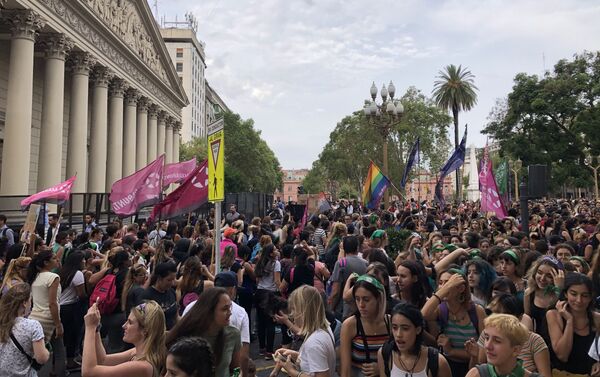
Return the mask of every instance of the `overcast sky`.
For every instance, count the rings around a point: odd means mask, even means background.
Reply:
[[[392,80],[400,94],[413,85],[430,96],[437,71],[449,64],[462,64],[472,71],[479,89],[478,104],[473,110],[460,116],[461,124],[469,123],[468,144],[483,145],[486,138],[480,133],[495,102],[510,92],[515,73],[541,74],[558,60],[586,50],[598,50],[600,46],[600,0],[584,0],[455,0],[451,1],[415,0],[158,0],[158,14],[172,21],[177,14],[180,21],[188,10],[198,18],[198,38],[206,44],[207,79],[231,109],[245,118],[252,118],[284,168],[309,168],[329,139],[329,134],[343,117],[362,107],[373,81],[380,87]],[[155,0],[149,0],[153,9]]]

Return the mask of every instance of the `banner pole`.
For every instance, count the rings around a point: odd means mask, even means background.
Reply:
[[[220,258],[221,260],[220,252],[221,230],[221,201],[214,202],[215,206],[214,233],[215,231],[214,246],[214,253],[215,275],[220,272]]]

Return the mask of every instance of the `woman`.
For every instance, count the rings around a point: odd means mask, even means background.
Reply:
[[[84,253],[81,251],[72,251],[66,258],[65,262],[59,272],[61,288],[62,292],[59,299],[60,309],[60,315],[64,330],[64,335],[63,340],[66,351],[67,362],[66,367],[68,369],[78,368],[80,365],[74,361],[79,347],[84,311],[83,300],[86,296],[85,287],[85,280],[82,272],[84,261]]]
[[[241,245],[238,250],[238,256],[242,265],[243,273],[241,285],[237,287],[237,297],[239,305],[243,307],[248,315],[249,321],[249,327],[252,328],[252,314],[253,298],[256,287],[256,278],[254,272],[254,266],[249,261],[251,254],[251,249],[245,245]]]
[[[215,377],[229,377],[234,369],[240,367],[241,334],[237,329],[229,325],[231,313],[231,300],[224,288],[209,288],[202,293],[198,300],[203,305],[194,305],[190,310],[175,326],[168,334],[166,340],[167,347],[171,347],[182,338],[190,336],[197,336],[205,338],[209,342],[215,356]]]
[[[187,258],[184,264],[183,275],[177,287],[176,292],[177,301],[179,305],[180,315],[188,304],[197,300],[200,294],[206,289],[214,286],[213,282],[205,278],[206,271],[206,267],[202,265],[199,258],[195,256]]]
[[[153,273],[155,268],[159,264],[169,262],[174,262],[173,255],[175,244],[171,241],[167,239],[163,239],[158,246],[155,256],[154,256],[150,266],[150,272]]]
[[[398,298],[403,301],[411,303],[418,307],[423,307],[431,293],[431,287],[427,278],[425,270],[421,263],[407,260],[400,263],[397,269],[396,286],[398,294]]]
[[[362,275],[356,281],[352,289],[353,296],[358,310],[354,315],[348,318],[343,322],[341,332],[340,352],[341,376],[346,377],[377,374],[377,353],[391,334],[390,329],[389,317],[385,313],[386,307],[385,288],[377,279],[369,275]]]
[[[423,330],[422,325],[424,321],[422,314],[417,307],[409,303],[400,303],[393,308],[391,319],[392,338],[378,351],[378,367],[380,376],[392,376],[397,377],[401,376],[426,377],[452,377],[450,368],[445,358],[435,349],[423,345]],[[437,374],[433,370],[437,364]]]
[[[177,307],[177,302],[176,293],[173,287],[176,277],[176,265],[172,262],[165,262],[157,265],[151,278],[150,285],[141,295],[141,300],[152,300],[158,303],[164,312],[165,322],[167,330],[169,330],[174,326],[178,319],[179,315]]]
[[[522,325],[516,317],[506,314],[494,314],[486,319],[484,332],[485,350],[488,363],[479,365],[468,372],[466,377],[507,376],[537,377],[541,375],[526,370],[518,359],[518,357],[523,345],[528,340],[529,334],[528,330]]]
[[[474,303],[486,307],[491,297],[491,286],[497,277],[495,269],[486,261],[480,258],[476,258],[467,262],[463,268],[463,272],[467,277],[468,284],[471,291],[471,298]]]
[[[512,281],[505,277],[501,276],[496,279],[492,285],[492,291],[491,298],[493,299],[497,296],[503,293],[507,293],[516,296],[516,287]]]
[[[14,286],[7,290],[0,300],[0,356],[0,369],[3,375],[37,377],[37,372],[32,366],[33,361],[39,365],[46,363],[49,358],[49,353],[45,346],[44,330],[38,321],[26,318],[31,306],[31,292],[29,284],[23,283]]]
[[[141,302],[141,298],[145,288],[144,287],[148,277],[148,273],[144,265],[140,264],[136,264],[129,269],[123,288],[120,304],[121,304],[121,308],[128,317],[132,307]]]
[[[489,306],[493,314],[507,314],[515,316],[528,330],[529,335],[527,340],[522,346],[519,352],[518,359],[523,362],[523,368],[531,372],[539,372],[543,377],[551,376],[550,356],[548,347],[540,335],[530,330],[527,323],[532,321],[523,311],[522,305],[515,296],[508,294],[501,294],[492,300]],[[474,339],[468,341],[466,347],[470,352],[472,361],[471,365],[488,362],[485,351],[485,337],[483,332],[476,343]]]
[[[423,317],[428,321],[437,320],[441,329],[437,342],[448,361],[453,375],[458,376],[465,375],[468,370],[470,357],[465,348],[465,342],[471,338],[477,338],[483,329],[483,320],[485,316],[485,311],[481,306],[472,304],[468,283],[460,270],[455,268],[450,268],[449,270],[441,273],[438,282],[439,289],[427,302],[422,309]]]
[[[184,337],[177,341],[169,348],[166,361],[166,377],[213,377],[215,368],[214,363],[214,356],[209,343],[205,339],[198,337]]]
[[[552,256],[544,256],[534,263],[529,272],[528,288],[526,289],[524,299],[524,312],[533,319],[535,328],[538,332],[542,329],[544,323],[547,310],[553,308],[558,300],[564,284],[564,279],[565,275],[562,263]]]
[[[569,262],[575,267],[576,271],[585,275],[589,273],[590,269],[589,265],[585,259],[579,256],[571,256],[573,257],[569,258]]]
[[[298,245],[294,249],[292,254],[293,256],[294,264],[286,274],[280,285],[280,291],[288,295],[301,285],[308,285],[313,286],[315,273],[314,269],[314,265],[310,264],[308,258],[308,254],[303,247]]]
[[[290,316],[295,324],[300,328],[299,335],[303,337],[304,341],[298,352],[288,349],[279,349],[276,353],[276,363],[275,370],[286,369],[288,376],[301,377],[327,377],[335,375],[336,355],[334,345],[334,338],[325,314],[325,308],[321,296],[316,288],[308,286],[301,286],[292,293],[289,299]]]
[[[271,358],[274,348],[275,325],[272,319],[274,313],[270,313],[269,303],[274,295],[278,293],[281,282],[281,265],[277,258],[278,253],[273,244],[268,244],[262,249],[255,267],[255,274],[257,282],[257,290],[255,296],[255,305],[257,309],[257,324],[260,354],[265,356],[265,358]]]
[[[84,318],[85,324],[85,331],[82,360],[82,376],[99,377],[158,377],[163,373],[166,354],[164,343],[165,337],[165,319],[161,308],[155,301],[148,301],[132,308],[127,320],[122,326],[124,330],[123,341],[133,345],[133,348],[119,353],[107,355],[98,330],[101,320],[101,316],[96,304],[91,306]]]
[[[556,258],[564,264],[565,264],[569,261],[572,256],[576,255],[575,251],[571,245],[567,244],[559,244],[554,248]]]
[[[502,275],[508,278],[515,284],[517,291],[517,297],[523,301],[526,282],[522,277],[523,275],[521,268],[521,256],[519,252],[512,249],[508,249],[501,254],[499,258],[501,267]]]
[[[556,302],[556,309],[549,310],[546,314],[546,318],[550,340],[553,374],[565,375],[564,371],[571,374],[589,374],[595,361],[587,354],[595,337],[596,324],[600,317],[598,313],[593,312],[593,292],[591,280],[584,275],[577,273],[566,273],[563,293],[565,300]]]
[[[59,302],[59,298],[61,294],[60,277],[51,271],[58,267],[58,261],[56,255],[50,250],[45,250],[40,252],[33,257],[28,269],[28,282],[31,286],[31,290],[33,307],[29,318],[39,321],[43,328],[46,342],[49,342],[53,336],[58,337],[63,337],[64,329],[60,319]]]
[[[27,280],[27,272],[30,261],[31,263],[31,258],[27,257],[20,257],[11,260],[7,268],[3,278],[2,285],[0,289],[0,296],[5,294],[9,289],[18,284],[23,283]]]

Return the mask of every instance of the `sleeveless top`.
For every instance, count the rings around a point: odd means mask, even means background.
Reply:
[[[588,353],[595,338],[595,333],[590,325],[589,330],[589,334],[585,336],[578,335],[574,330],[573,333],[573,341],[572,348],[566,363],[562,362],[555,356],[554,352],[551,352],[552,360],[552,367],[570,373],[588,375],[590,372],[595,362],[588,354]],[[563,327],[565,322],[563,318]]]
[[[392,364],[392,368],[391,370],[390,377],[405,377],[411,375],[409,376],[416,377],[428,377],[427,368],[427,364],[425,367],[422,371],[416,372],[416,371],[411,373],[410,371],[406,371],[396,365],[396,364],[395,360]]]
[[[536,306],[534,302],[535,298],[535,293],[530,296],[530,309],[531,315],[530,315],[534,322],[535,331],[539,333],[540,330],[542,326],[545,321],[546,313],[547,309],[546,309]]]
[[[385,320],[387,332],[383,334],[371,335],[366,335],[359,315],[355,315],[356,321],[356,334],[351,343],[351,354],[352,366],[356,368],[360,368],[362,364],[377,362],[377,354],[379,350],[389,338],[391,333],[390,324],[386,315]]]

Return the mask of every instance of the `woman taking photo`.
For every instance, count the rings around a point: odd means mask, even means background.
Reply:
[[[445,358],[435,349],[423,345],[423,330],[422,325],[424,321],[422,314],[417,307],[409,303],[400,303],[392,309],[391,324],[392,338],[386,342],[378,352],[378,359],[379,375],[383,377],[396,376],[431,377],[452,377],[450,368]]]
[[[390,337],[390,327],[389,316],[385,315],[386,306],[385,289],[382,283],[372,276],[368,275],[362,275],[356,281],[352,289],[354,300],[358,311],[343,322],[341,331],[340,352],[341,377],[360,376],[369,376],[377,374],[377,352]]]
[[[594,340],[597,329],[595,325],[599,319],[600,314],[593,312],[593,293],[591,280],[584,275],[577,273],[566,273],[563,293],[565,300],[556,302],[556,309],[549,310],[546,315],[551,348],[551,355],[553,370],[553,375],[581,374],[586,375],[591,371],[594,361],[588,354],[590,347]]]
[[[525,292],[523,304],[525,313],[533,319],[535,328],[539,332],[545,320],[546,313],[549,309],[553,308],[558,300],[564,284],[564,272],[563,265],[555,258],[551,256],[544,256],[535,262],[529,272],[528,287]]]
[[[122,326],[124,330],[123,341],[133,345],[132,349],[119,353],[107,355],[105,351],[99,331],[101,316],[96,304],[91,306],[84,318],[85,324],[85,332],[82,361],[82,376],[89,377],[158,377],[163,373],[166,354],[164,343],[165,323],[163,312],[160,306],[155,301],[148,301],[132,308],[127,320]]]
[[[49,351],[45,348],[44,335],[44,330],[38,321],[26,318],[31,306],[31,292],[29,284],[21,283],[7,290],[0,300],[0,356],[0,369],[3,375],[37,377],[37,371],[32,365],[33,361],[40,366],[49,360]]]
[[[214,356],[209,343],[205,339],[198,337],[186,337],[177,341],[169,348],[166,361],[166,377],[213,377],[215,368],[214,363]]]
[[[196,255],[187,259],[184,264],[183,273],[176,290],[176,295],[179,306],[179,311],[181,316],[186,306],[192,302],[197,300],[200,294],[206,289],[214,286],[213,282],[205,278],[206,272],[206,267],[202,265],[201,261]]]
[[[58,267],[58,263],[56,255],[50,250],[40,252],[33,257],[28,269],[28,282],[31,286],[31,291],[33,307],[29,318],[37,320],[43,326],[46,343],[54,337],[63,337],[64,329],[60,319],[59,302],[59,298],[61,294],[60,277],[51,271]]]
[[[526,342],[529,336],[529,332],[519,321],[516,317],[506,314],[494,314],[485,319],[484,340],[487,364],[481,364],[470,370],[465,377],[506,376],[536,377],[541,376],[537,373],[533,373],[525,369],[522,362],[518,360],[518,356],[522,347]]]
[[[274,372],[284,368],[289,376],[302,377],[329,377],[335,375],[336,357],[334,342],[334,337],[326,317],[324,303],[317,289],[310,286],[302,286],[293,291],[288,300],[290,317],[296,326],[300,328],[299,335],[303,337],[304,341],[298,352],[288,349],[279,349],[276,353],[276,364]]]
[[[269,313],[269,304],[271,297],[279,291],[279,287],[281,283],[281,264],[277,259],[278,253],[273,244],[267,244],[261,251],[255,267],[255,273],[257,284],[257,290],[255,296],[255,306],[257,309],[257,323],[260,354],[270,359],[274,350],[275,324],[270,316],[274,313]]]
[[[202,337],[209,342],[215,356],[215,377],[229,377],[234,369],[240,367],[241,334],[235,327],[229,325],[231,313],[231,300],[224,288],[209,288],[202,293],[197,301],[203,305],[194,305],[189,311],[175,326],[167,335],[166,344],[169,348],[182,338],[191,336]]]
[[[465,342],[472,338],[477,338],[483,329],[483,320],[485,316],[485,311],[481,306],[473,304],[467,282],[460,269],[450,268],[449,270],[441,273],[438,282],[439,289],[427,302],[422,309],[423,318],[428,321],[438,320],[441,330],[437,340],[438,345],[448,360],[453,376],[464,376],[468,370],[470,357],[465,348]]]

